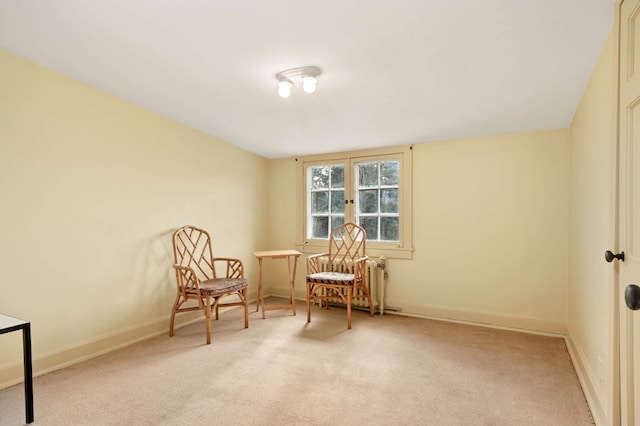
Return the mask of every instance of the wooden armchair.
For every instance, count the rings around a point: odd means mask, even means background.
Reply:
[[[248,284],[244,276],[244,268],[241,259],[213,257],[210,236],[206,230],[192,226],[184,226],[175,231],[173,235],[174,268],[176,272],[177,294],[172,311],[170,323],[170,336],[174,336],[174,321],[176,313],[197,310],[203,310],[206,318],[206,341],[209,345],[211,341],[211,314],[215,309],[215,318],[219,320],[219,306],[244,306],[244,327],[248,329],[248,309],[247,292]],[[236,295],[240,301],[220,304],[220,298],[231,295]],[[225,273],[221,278],[217,276],[215,264],[223,264]],[[194,301],[198,306],[182,307],[187,301]]]
[[[306,294],[307,308],[307,323],[311,318],[311,303],[319,300],[321,305],[325,302],[328,309],[328,300],[338,297],[343,301],[347,309],[347,317],[348,329],[351,329],[351,317],[352,297],[359,288],[367,296],[370,309],[370,315],[374,316],[374,309],[365,277],[368,257],[366,253],[366,233],[364,229],[354,223],[346,223],[331,230],[329,245],[329,252],[310,256],[307,260]]]

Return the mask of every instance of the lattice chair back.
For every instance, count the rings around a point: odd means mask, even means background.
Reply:
[[[366,231],[361,227],[353,223],[346,223],[333,229],[330,236],[329,255],[329,264],[334,272],[338,272],[351,271],[355,260],[366,256]]]
[[[206,230],[192,226],[185,226],[177,231],[174,235],[174,256],[176,264],[189,267],[193,270],[200,281],[205,281],[216,277],[215,269],[213,265],[213,256],[210,235]]]

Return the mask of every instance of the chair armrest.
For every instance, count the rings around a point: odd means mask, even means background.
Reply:
[[[175,264],[174,263],[173,267],[176,271],[176,279],[179,293],[183,294],[195,292],[200,293],[199,281],[198,277],[194,270],[191,267]]]
[[[322,272],[321,270],[320,263],[320,259],[324,257],[328,257],[330,253],[320,253],[322,254],[317,254],[309,256],[307,259],[307,275]]]
[[[369,258],[369,256],[364,256],[362,257],[354,260],[354,277],[356,278],[360,277],[364,277],[364,272],[366,269],[366,263]]]
[[[215,275],[215,262],[226,262],[225,278],[244,278],[244,269],[243,262],[239,259],[233,258],[215,257],[212,263],[214,270]]]

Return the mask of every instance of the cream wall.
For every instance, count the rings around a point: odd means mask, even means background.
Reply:
[[[400,309],[400,313],[468,321],[546,332],[564,333],[567,316],[568,212],[568,132],[561,130],[415,145],[413,150],[414,188],[414,252],[412,260],[390,259],[388,266],[389,277],[386,286],[386,304]],[[275,249],[295,247],[295,201],[296,159],[282,159],[270,161],[270,240]],[[281,271],[271,270],[271,293],[286,295],[286,278]],[[297,298],[304,298],[304,263],[297,274]]]
[[[0,312],[31,320],[36,373],[158,333],[166,333],[175,291],[170,238],[172,230],[187,223],[210,229],[214,239],[214,252],[222,256],[238,257],[244,260],[253,298],[257,292],[257,263],[250,252],[267,245],[268,161],[261,158],[0,50],[0,268]],[[21,380],[21,342],[19,333],[0,335],[0,387]],[[198,315],[180,315],[183,322]]]
[[[578,373],[598,424],[613,424],[613,409],[612,405],[614,368],[613,340],[614,299],[614,287],[611,277],[614,265],[605,263],[604,251],[610,248],[613,198],[614,190],[613,167],[616,132],[616,69],[613,38],[610,34],[603,49],[570,128],[571,133],[570,152],[570,253],[568,290],[569,298],[568,332],[570,345]]]

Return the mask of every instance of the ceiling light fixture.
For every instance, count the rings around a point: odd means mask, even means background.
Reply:
[[[279,82],[278,85],[278,93],[282,98],[286,98],[291,94],[291,90],[294,85],[302,85],[304,92],[310,94],[315,92],[317,79],[321,72],[319,68],[314,66],[306,66],[304,67],[294,68],[283,71],[276,74],[276,77]]]

